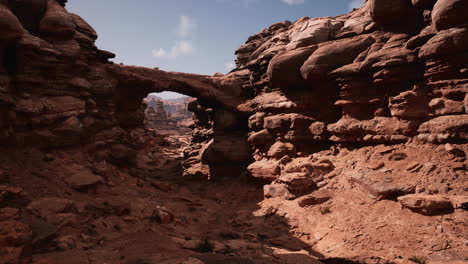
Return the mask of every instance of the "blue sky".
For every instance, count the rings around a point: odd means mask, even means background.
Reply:
[[[354,7],[362,6],[363,0],[97,0],[70,0],[67,6],[68,10],[81,16],[96,29],[99,35],[97,42],[99,48],[118,54],[114,62],[153,68],[157,67],[163,70],[195,73],[211,75],[217,72],[227,73],[234,65],[234,51],[247,40],[247,38],[274,23],[286,20],[294,21],[304,16],[313,17],[333,16],[348,12]],[[163,97],[176,97],[176,95],[168,93]]]

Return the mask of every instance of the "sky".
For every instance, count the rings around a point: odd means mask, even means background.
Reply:
[[[111,51],[117,55],[113,62],[161,69],[168,71],[186,72],[211,75],[217,72],[226,73],[235,67],[235,58],[234,51],[246,41],[248,37],[275,23],[286,20],[293,21],[305,16],[316,17],[333,16],[349,12],[353,8],[362,6],[364,0],[97,0],[69,0],[67,6],[68,11],[82,16],[98,33],[99,37],[96,44],[101,49]],[[158,95],[164,98],[177,98],[178,94],[167,92]]]

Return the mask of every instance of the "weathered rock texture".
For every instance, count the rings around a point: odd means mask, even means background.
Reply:
[[[111,186],[109,167],[116,166],[140,177],[152,171],[146,165],[159,158],[154,141],[145,132],[142,99],[152,92],[174,91],[198,98],[187,105],[194,116],[192,144],[184,151],[183,175],[216,178],[245,176],[266,184],[263,189],[268,200],[261,204],[265,218],[281,213],[292,226],[304,228],[298,234],[323,257],[343,256],[371,263],[383,263],[411,253],[411,249],[438,256],[440,261],[462,260],[466,230],[458,219],[466,219],[466,158],[468,134],[468,26],[466,18],[467,0],[409,1],[368,0],[363,7],[345,15],[277,23],[251,37],[236,51],[238,67],[227,75],[205,76],[114,64],[108,61],[115,54],[100,50],[94,44],[98,33],[78,15],[67,13],[65,1],[45,0],[0,1],[0,144],[10,149],[36,148],[51,150],[79,149],[95,172],[81,165],[66,167],[59,185],[71,193],[96,191],[104,184]],[[32,234],[28,226],[11,220],[3,224],[16,232],[13,240],[0,237],[3,255],[15,259],[27,255]],[[49,199],[30,204],[29,211],[38,216],[52,210],[59,218],[48,222],[74,220],[68,201]],[[162,224],[174,221],[173,212],[159,206],[149,217]],[[392,222],[381,223],[373,217],[387,209]],[[2,186],[2,192],[11,197],[19,196],[21,189]],[[437,234],[426,241],[423,237],[425,226],[432,226]],[[7,219],[18,217],[13,207],[3,212]],[[455,222],[432,218],[451,213]],[[258,239],[269,238],[275,243],[270,234],[258,233]],[[317,214],[312,218],[302,210],[316,206],[308,212]],[[276,242],[300,250],[304,249],[282,241]],[[235,223],[235,217],[231,225],[249,226],[253,223]],[[160,189],[167,189],[163,183],[153,183]],[[401,243],[410,234],[413,242]],[[412,220],[408,224],[399,216],[405,216]],[[394,235],[380,236],[381,230]],[[384,257],[375,261],[376,252]],[[44,201],[52,204],[42,209]],[[369,208],[369,213],[358,211],[364,208]],[[446,255],[437,253],[451,249]]]

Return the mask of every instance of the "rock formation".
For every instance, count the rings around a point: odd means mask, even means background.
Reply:
[[[66,1],[44,0],[0,0],[0,143],[3,147],[0,169],[0,247],[0,263],[48,263],[33,257],[53,248],[64,250],[98,248],[113,238],[97,236],[106,232],[114,236],[125,224],[144,233],[143,221],[184,226],[181,231],[152,226],[175,242],[159,241],[161,251],[176,244],[187,250],[233,254],[232,258],[207,255],[164,263],[302,263],[318,263],[318,257],[326,263],[342,263],[335,258],[345,258],[364,263],[405,263],[406,259],[420,260],[418,253],[434,263],[462,263],[466,258],[466,197],[468,137],[468,5],[466,0],[368,0],[364,7],[337,17],[307,18],[275,24],[251,37],[237,51],[237,68],[226,75],[205,76],[114,64],[108,60],[115,56],[94,46],[98,33],[80,17],[65,10]],[[184,150],[183,175],[188,178],[228,180],[227,186],[213,186],[220,217],[244,235],[221,232],[225,224],[199,216],[203,221],[197,225],[218,231],[216,239],[229,241],[218,245],[202,239],[188,239],[184,227],[196,223],[142,195],[156,188],[173,207],[189,206],[194,213],[201,204],[184,197],[174,198],[167,193],[172,187],[161,181],[147,178],[174,161],[163,155],[164,137],[156,137],[144,129],[144,110],[141,102],[150,92],[173,91],[197,98],[187,104],[194,116],[191,145]],[[283,226],[279,217],[295,232],[293,237],[278,236],[267,226]],[[255,194],[246,191],[262,192],[250,184],[237,186],[247,179],[260,184],[265,200],[257,203]],[[245,198],[246,208],[233,201],[226,202],[238,211],[230,211],[218,194],[235,199]],[[113,193],[119,199],[92,200],[93,193],[100,196],[119,188],[126,191]],[[74,230],[68,237],[66,226],[88,226],[88,232]],[[170,249],[167,254],[176,257],[189,257],[187,252],[175,253]],[[195,194],[177,185],[181,195]],[[214,202],[203,196],[210,190],[202,190],[203,202],[210,204]],[[112,221],[116,221],[112,231],[106,231]],[[129,206],[127,194],[136,200]],[[54,241],[54,248],[43,241]],[[156,261],[171,261],[162,257]]]

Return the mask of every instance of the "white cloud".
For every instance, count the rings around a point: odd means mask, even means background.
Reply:
[[[349,4],[349,10],[353,10],[355,8],[359,8],[363,6],[365,1],[366,0],[351,0]]]
[[[178,34],[181,38],[185,38],[191,35],[197,30],[198,26],[197,20],[189,16],[182,15],[184,16],[180,16],[180,19],[179,24],[177,28],[177,32]]]
[[[198,28],[197,20],[189,16],[182,15],[180,18],[179,23],[175,29],[179,39],[175,41],[173,45],[169,49],[161,48],[156,48],[152,50],[152,56],[158,58],[170,59],[174,59],[180,57],[189,56],[193,55],[195,50],[193,45],[189,37],[193,36]]]
[[[304,0],[280,0],[283,2],[289,5],[295,5],[302,4],[306,1]]]
[[[152,55],[157,58],[164,58],[173,59],[182,56],[188,56],[193,55],[194,51],[194,48],[191,42],[184,40],[179,40],[181,41],[176,41],[172,47],[168,50],[161,48],[152,50]]]
[[[229,63],[225,63],[227,64],[225,65],[228,71],[230,71],[234,69],[235,67],[236,69],[236,64],[233,62],[227,62]]]

